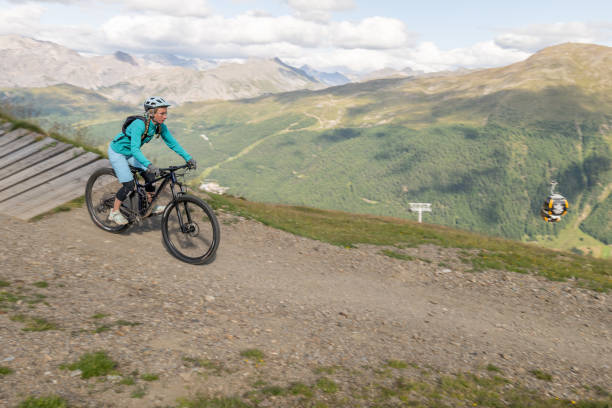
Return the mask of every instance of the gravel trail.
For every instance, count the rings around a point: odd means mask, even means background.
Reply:
[[[374,366],[390,359],[407,361],[445,373],[478,371],[490,364],[502,370],[505,377],[554,397],[579,398],[587,385],[608,388],[612,381],[612,296],[578,288],[571,282],[551,282],[539,277],[496,271],[469,273],[455,250],[426,246],[409,250],[419,260],[404,261],[383,256],[378,247],[341,248],[296,236],[227,214],[221,216],[222,238],[216,261],[207,266],[191,266],[174,259],[163,247],[157,218],[117,236],[94,227],[85,209],[77,209],[28,223],[1,215],[0,280],[9,283],[0,292],[20,293],[25,297],[0,310],[0,365],[15,371],[0,378],[0,407],[13,407],[29,395],[59,394],[78,406],[148,407],[173,405],[178,398],[200,393],[238,395],[253,381],[264,376],[281,382],[313,380],[313,368],[325,366],[359,367]],[[140,398],[132,398],[128,386],[117,385],[112,375],[107,381],[83,380],[59,366],[77,360],[83,353],[104,349],[119,365],[120,372],[158,373],[161,379],[146,384],[146,394]],[[42,317],[56,324],[60,329],[29,333],[14,316],[18,314]],[[227,374],[202,376],[202,369],[185,363],[196,358],[222,362]],[[266,353],[266,363],[246,362],[239,352],[255,348]],[[529,374],[533,369],[552,374],[552,381],[542,381]],[[43,280],[49,287],[32,285]],[[38,303],[27,303],[38,295]]]

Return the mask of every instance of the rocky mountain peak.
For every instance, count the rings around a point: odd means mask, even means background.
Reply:
[[[134,66],[138,66],[139,65],[131,55],[127,53],[121,51],[117,51],[114,53],[114,57],[118,60],[122,62],[128,63]]]

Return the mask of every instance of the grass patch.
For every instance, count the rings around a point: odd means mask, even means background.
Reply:
[[[159,376],[158,374],[146,373],[147,374],[142,374],[140,378],[145,381],[151,382],[149,381],[155,381],[159,380]]]
[[[259,391],[264,395],[280,396],[286,394],[287,390],[281,386],[273,385],[272,386],[268,386],[264,387]]]
[[[217,396],[213,398],[205,396],[181,400],[178,407],[256,408],[265,406],[294,407],[316,407],[341,408],[362,406],[386,408],[397,407],[446,408],[462,407],[519,408],[564,408],[571,407],[594,408],[610,408],[612,401],[603,388],[600,395],[594,387],[585,388],[598,398],[605,397],[599,400],[579,400],[573,401],[551,397],[526,388],[519,383],[513,383],[499,375],[496,369],[491,370],[483,367],[483,374],[466,373],[450,374],[441,374],[432,368],[423,369],[423,372],[410,378],[394,370],[390,369],[390,365],[404,367],[404,364],[396,364],[394,360],[388,360],[379,365],[351,371],[349,382],[346,386],[326,376],[319,377],[311,384],[295,382],[285,386],[271,383],[265,378],[260,378],[252,386],[256,389],[243,393],[241,397]],[[373,373],[382,370],[388,371],[389,375],[376,377]]]
[[[382,250],[381,252],[382,254],[392,258],[409,261],[413,261],[417,259],[416,257],[409,255],[400,253],[390,250]]]
[[[119,320],[115,322],[115,325],[120,326],[128,326],[132,327],[137,326],[142,324],[143,323],[135,322],[131,322],[123,320]]]
[[[253,360],[261,362],[264,360],[265,356],[264,352],[258,349],[248,349],[240,351],[240,356],[241,356],[246,359]]]
[[[71,364],[62,366],[61,368],[66,368],[72,371],[81,370],[81,378],[85,379],[107,375],[113,372],[117,366],[117,363],[112,360],[106,353],[104,350],[91,353],[87,353],[80,357],[78,361]]]
[[[37,332],[51,330],[57,330],[60,328],[54,323],[50,322],[43,318],[35,318],[35,317],[28,320],[26,327],[21,330],[28,331]]]
[[[317,367],[313,370],[315,374],[323,374],[332,375],[342,368],[343,367],[335,365],[333,366],[323,366]]]
[[[0,366],[0,377],[8,375],[14,373],[14,370],[8,367],[4,366]]]
[[[48,216],[61,212],[65,212],[70,211],[75,208],[82,208],[85,203],[85,196],[81,196],[56,207],[55,208],[44,213],[38,215],[31,218],[30,221],[38,221]]]
[[[259,389],[257,391],[247,392],[244,397],[256,402],[264,398],[272,396],[273,397],[280,397],[289,395],[300,396],[307,399],[310,399],[316,394],[312,387],[300,382],[293,382],[285,387],[278,385],[268,385],[267,381],[257,380],[252,386]]]
[[[209,360],[209,359],[198,358],[188,357],[183,357],[184,364],[189,366],[196,367],[201,367],[211,371],[216,375],[220,375],[226,372],[230,372],[224,365],[222,362]]]
[[[100,333],[111,330],[113,326],[127,326],[132,327],[137,326],[142,324],[138,322],[131,322],[123,320],[118,320],[117,322],[100,325],[96,327],[93,332],[96,333]],[[101,319],[107,317],[108,315],[100,313],[91,317],[97,319]]]
[[[10,286],[10,283],[6,281],[2,280],[0,280],[0,287],[6,287]]]
[[[40,127],[30,122],[13,118],[9,120],[12,124],[10,131],[12,131],[20,128],[29,130],[43,135],[46,134]]]
[[[532,375],[538,379],[545,381],[552,381],[552,375],[543,371],[536,369],[528,371],[532,374]]]
[[[312,388],[312,387],[300,382],[295,382],[290,384],[288,388],[288,392],[292,395],[299,395],[303,396],[307,398],[311,398],[314,396],[314,392]]]
[[[5,302],[10,303],[15,303],[20,300],[23,299],[23,296],[19,296],[9,292],[0,292],[0,305]]]
[[[136,382],[135,378],[131,376],[127,377],[123,377],[119,382],[119,384],[124,385],[134,385]]]
[[[17,314],[19,315],[14,315],[10,317],[10,320],[15,322],[24,323],[25,323],[27,318],[26,316],[22,314]]]
[[[179,399],[179,404],[177,408],[254,408],[252,405],[247,403],[236,397],[216,397],[198,396],[193,399]]]
[[[17,407],[20,408],[68,408],[69,406],[67,402],[63,398],[56,396],[48,396],[44,397],[37,398],[33,397],[30,397],[20,403]]]
[[[495,372],[500,373],[503,371],[500,368],[492,364],[488,364],[486,367],[486,370],[490,372]]]
[[[404,369],[408,367],[408,365],[406,362],[399,360],[387,360],[387,366],[392,368],[399,369]]]
[[[107,331],[109,331],[111,328],[111,326],[107,325],[103,325],[96,327],[93,332],[96,333],[101,333]]]
[[[44,298],[45,300],[47,296],[42,294],[34,294],[25,300],[27,304],[32,305],[43,302]]]
[[[593,389],[599,397],[608,397],[608,398],[612,397],[612,394],[602,387],[598,385],[596,385],[592,387]]]
[[[131,398],[138,398],[136,399],[143,398],[146,394],[146,389],[141,387],[140,387],[136,389],[131,393]]]
[[[326,377],[320,377],[316,382],[316,387],[325,393],[330,394],[336,393],[339,389],[338,385],[332,380]]]
[[[612,260],[597,259],[568,252],[561,252],[523,243],[432,224],[427,224],[396,218],[355,214],[336,211],[322,210],[306,207],[259,203],[224,195],[209,194],[208,202],[215,208],[230,212],[247,218],[256,220],[266,225],[298,235],[344,247],[351,247],[361,244],[416,247],[426,244],[433,244],[441,247],[458,248],[465,250],[467,260],[477,269],[494,269],[542,275],[552,280],[564,280],[576,278],[581,286],[599,291],[607,291],[612,289]]]
[[[21,314],[17,314],[10,317],[11,320],[16,322],[25,323],[26,327],[22,328],[23,331],[37,332],[51,330],[57,330],[60,328],[54,323],[50,322],[43,318],[33,317]]]
[[[41,281],[33,283],[33,286],[35,286],[39,288],[46,288],[50,285],[46,282],[44,281]]]

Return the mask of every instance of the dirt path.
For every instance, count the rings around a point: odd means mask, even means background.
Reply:
[[[29,307],[23,300],[0,312],[0,366],[10,367],[15,372],[0,378],[0,407],[13,407],[27,395],[57,394],[87,406],[147,407],[172,405],[176,399],[200,392],[235,395],[262,375],[280,382],[311,379],[313,368],[324,366],[363,367],[391,359],[407,361],[443,372],[476,371],[489,364],[499,368],[507,378],[556,397],[580,397],[585,385],[608,388],[612,381],[612,296],[575,288],[571,283],[551,282],[535,277],[502,272],[469,273],[452,251],[429,246],[413,250],[419,261],[403,261],[380,255],[380,247],[345,249],[295,236],[229,215],[222,216],[222,240],[216,261],[209,266],[191,266],[174,259],[164,250],[157,220],[122,235],[111,235],[94,227],[83,208],[30,224],[0,215],[2,280],[11,284],[0,291],[44,294],[46,301]],[[121,372],[159,373],[159,381],[151,382],[142,398],[132,398],[111,382],[84,381],[59,368],[89,351],[105,350],[118,362]],[[236,374],[219,377],[202,375],[184,362],[192,357],[221,362]],[[24,332],[22,323],[9,319],[18,312],[55,321],[62,330]],[[262,367],[245,362],[239,351],[251,348],[263,350],[267,357]],[[533,369],[552,374],[552,381],[541,381],[528,373]],[[31,284],[46,281],[50,287],[38,288]],[[104,324],[110,329],[95,333]],[[98,313],[107,315],[99,319],[92,318]]]

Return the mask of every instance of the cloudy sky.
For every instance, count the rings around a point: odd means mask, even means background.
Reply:
[[[210,59],[261,57],[278,57],[295,66],[306,64],[323,71],[363,72],[387,68],[433,71],[460,68],[478,68],[499,66],[522,60],[543,47],[566,42],[585,42],[612,46],[612,0],[519,0],[500,2],[489,0],[441,1],[375,0],[182,0],[178,2],[167,0],[42,0],[35,1],[0,0],[0,34],[17,34],[54,42],[82,52],[104,54],[119,50],[133,54],[162,53]]]

